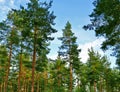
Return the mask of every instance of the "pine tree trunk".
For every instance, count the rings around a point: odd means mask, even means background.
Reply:
[[[36,40],[37,30],[35,28],[34,33],[34,47],[33,54],[32,67],[32,85],[31,92],[34,92],[34,84],[35,72],[36,59]]]
[[[58,74],[58,88],[62,87],[61,86],[61,74]],[[58,65],[58,72],[60,72],[60,67]]]
[[[94,81],[94,92],[96,92],[96,81]]]
[[[38,73],[37,80],[38,78],[37,85],[37,91],[35,92],[39,92],[39,85],[40,87],[39,78],[40,80],[39,76],[40,77]]]
[[[25,91],[23,92],[27,92],[27,80],[25,78]]]
[[[72,84],[73,79],[72,72],[72,64],[70,62],[70,87],[69,92],[72,92],[72,86],[73,82]]]
[[[100,76],[100,92],[102,92],[102,78]]]
[[[10,45],[10,50],[8,58],[8,63],[6,75],[5,80],[4,92],[8,92],[5,90],[7,90],[8,84],[8,78],[10,70],[10,63],[12,55],[12,42]]]
[[[22,47],[21,50],[20,56],[19,67],[19,71],[18,84],[18,92],[21,92],[20,84],[21,86],[20,82],[21,80],[21,76],[22,64]]]
[[[44,73],[44,91],[46,92],[47,88],[47,81],[48,77],[47,72],[46,70]]]
[[[2,84],[0,84],[0,92],[3,92],[1,91],[2,87]]]
[[[29,84],[28,85],[28,80],[26,80],[26,92],[28,92],[28,88]]]
[[[90,92],[92,92],[92,85],[90,83]]]
[[[37,91],[35,92],[39,92],[39,81],[38,79],[37,86]]]
[[[109,92],[109,87],[107,79],[105,85],[106,83],[106,92]]]
[[[0,92],[2,92],[2,86],[3,88],[2,84],[3,85],[1,82],[0,87]]]

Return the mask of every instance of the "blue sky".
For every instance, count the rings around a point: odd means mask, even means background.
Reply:
[[[104,40],[104,38],[96,38],[95,35],[94,31],[86,31],[82,29],[83,26],[89,23],[90,23],[90,17],[88,16],[92,11],[93,7],[92,2],[94,0],[53,0],[53,5],[51,9],[54,13],[56,16],[55,23],[57,24],[53,27],[55,28],[59,31],[51,36],[54,36],[55,38],[55,40],[51,42],[50,49],[51,47],[51,51],[49,55],[47,56],[53,59],[55,59],[57,56],[58,47],[61,45],[60,41],[56,39],[62,35],[62,29],[64,29],[66,22],[69,21],[71,23],[73,32],[74,32],[78,39],[77,38],[77,42],[79,46],[82,50],[82,52],[80,54],[81,60],[85,63],[88,57],[87,52],[88,48],[91,48],[91,46],[97,51],[103,55],[106,54],[108,57],[111,52],[111,51],[104,52],[101,50],[100,49],[100,45]],[[12,8],[19,8],[20,5],[26,5],[27,2],[29,2],[29,0],[0,0],[0,21],[1,21],[6,18],[6,15],[8,11]],[[109,57],[110,61],[112,62],[112,66],[114,66],[115,58],[113,57]],[[39,0],[42,1],[46,1],[44,0]],[[48,1],[50,0],[45,0]]]

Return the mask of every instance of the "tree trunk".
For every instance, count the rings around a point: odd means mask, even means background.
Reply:
[[[92,90],[92,85],[90,83],[90,92],[94,92]]]
[[[44,91],[46,92],[47,88],[47,86],[48,80],[47,82],[48,78],[48,75],[46,70],[44,73]]]
[[[10,70],[10,63],[12,55],[12,42],[10,45],[10,50],[8,58],[8,63],[6,75],[5,80],[4,92],[8,92],[5,90],[7,90],[8,84],[8,78]]]
[[[100,92],[102,92],[102,78],[100,76]]]
[[[94,81],[94,92],[96,92],[96,81]]]
[[[25,91],[23,92],[27,92],[27,80],[25,78],[25,89],[24,87]]]
[[[21,86],[20,88],[21,82],[20,84],[21,79],[21,75],[22,65],[22,47],[21,50],[20,56],[19,67],[19,71],[18,84],[18,92],[21,92]]]
[[[61,74],[58,74],[58,88],[62,87],[61,86]],[[60,66],[58,66],[57,70],[58,68],[58,72],[60,72]]]
[[[0,92],[2,92],[3,84],[1,82],[0,87]]]
[[[72,92],[72,88],[73,82],[72,84],[73,79],[72,72],[72,64],[70,62],[70,87],[69,92]]]
[[[39,84],[40,86],[39,81],[38,79],[37,86],[37,91],[35,92],[39,92]]]
[[[38,73],[37,80],[38,78],[37,85],[37,91],[35,92],[39,92],[39,88],[40,84],[39,81],[40,77]]]
[[[106,83],[106,92],[109,92],[109,87],[107,79],[105,85]]]
[[[31,92],[34,92],[34,83],[35,71],[36,59],[36,41],[37,29],[35,27],[34,34],[34,41],[33,54],[32,67],[32,85]]]

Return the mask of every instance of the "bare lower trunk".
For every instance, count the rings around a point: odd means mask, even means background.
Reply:
[[[35,92],[40,92],[39,89],[40,84],[39,81],[40,77],[38,73],[37,80],[38,78],[37,85],[37,91]]]
[[[37,83],[37,91],[35,92],[39,92],[39,80]]]
[[[100,76],[100,92],[102,92],[102,78]]]
[[[34,48],[33,56],[32,69],[32,87],[31,92],[34,92],[34,79],[35,69],[36,57],[36,49]]]
[[[72,84],[73,79],[72,72],[72,64],[70,64],[70,87],[69,92],[72,92],[72,88],[73,82]]]
[[[7,90],[8,82],[8,78],[10,70],[10,63],[12,55],[12,44],[10,44],[10,50],[8,58],[8,63],[6,75],[5,80],[4,92],[8,92],[5,90]]]
[[[60,89],[61,85],[61,74],[58,74],[58,86]],[[57,70],[58,68],[58,72],[60,72],[60,67],[58,66]]]
[[[96,92],[96,81],[94,81],[94,92]]]
[[[92,90],[92,86],[90,82],[90,92],[94,92]]]
[[[2,92],[3,84],[1,82],[0,87],[0,92]]]
[[[47,71],[45,71],[44,74],[44,91],[46,92],[47,88],[47,85],[48,81],[47,83],[48,78]]]
[[[35,28],[34,33],[34,47],[33,54],[32,67],[32,85],[31,92],[34,92],[34,76],[35,78],[34,74],[35,76],[35,71],[36,59],[36,34],[37,36],[36,32],[37,30]]]
[[[22,47],[21,50],[20,56],[19,67],[19,71],[18,84],[18,92],[21,92],[20,84],[21,86],[20,82],[21,80],[21,76],[22,64]]]

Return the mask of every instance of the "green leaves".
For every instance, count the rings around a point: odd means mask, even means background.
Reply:
[[[104,50],[106,50],[110,48],[113,48],[114,53],[114,57],[115,55],[118,59],[120,57],[118,56],[120,48],[118,48],[118,44],[120,43],[120,18],[119,19],[120,13],[117,12],[120,12],[120,1],[118,0],[95,0],[93,4],[94,4],[95,8],[94,7],[93,11],[90,16],[91,18],[91,24],[89,24],[85,26],[84,25],[84,29],[90,29],[90,30],[92,29],[93,31],[93,28],[96,34],[96,36],[102,36],[106,38],[106,39],[103,43],[101,48]]]

